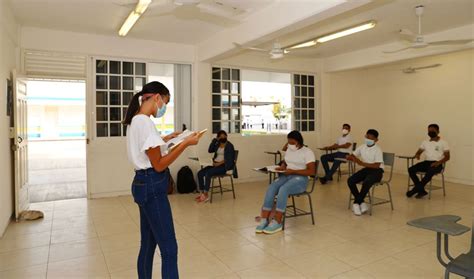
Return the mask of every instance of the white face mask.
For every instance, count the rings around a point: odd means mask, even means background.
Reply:
[[[294,145],[288,144],[288,150],[293,151],[297,151],[298,149],[296,145]]]
[[[343,129],[342,132],[343,135],[347,135],[349,132],[349,130],[345,129]]]

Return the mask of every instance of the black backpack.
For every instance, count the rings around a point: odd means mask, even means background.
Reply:
[[[179,193],[190,193],[194,192],[197,188],[196,182],[195,182],[192,170],[187,166],[183,166],[178,172],[177,177],[177,189]]]

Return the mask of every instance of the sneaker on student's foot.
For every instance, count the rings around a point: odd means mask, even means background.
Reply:
[[[208,202],[210,198],[209,199],[209,195],[207,195],[207,196],[203,194],[203,195],[200,196],[200,199],[197,200],[198,203],[206,203]]]
[[[429,193],[424,190],[423,190],[419,192],[418,193],[415,197],[416,199],[420,199],[424,197],[425,195],[429,195],[427,194]]]
[[[327,183],[327,179],[324,177],[320,177],[319,180],[322,185],[326,184]]]
[[[260,220],[260,224],[256,227],[255,232],[258,233],[263,233],[264,229],[268,226],[268,220],[265,218],[264,218]]]
[[[415,186],[413,189],[406,192],[406,196],[409,197],[409,198],[418,193],[417,189],[415,189]]]
[[[265,229],[262,231],[266,234],[273,234],[282,231],[282,224],[281,224],[274,220],[272,220],[269,225],[267,225]]]
[[[367,205],[365,202],[361,203],[360,206],[361,214],[362,214],[366,213],[369,209],[368,203]]]
[[[359,216],[363,213],[361,213],[361,209],[359,204],[354,203],[352,207],[352,209],[353,213],[357,216]]]

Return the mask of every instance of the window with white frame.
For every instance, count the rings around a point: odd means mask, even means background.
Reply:
[[[315,88],[315,75],[299,74],[293,74],[294,105],[293,112],[294,117],[295,121],[295,129],[301,131],[315,131],[315,109],[316,105],[315,103],[316,99]]]
[[[213,67],[212,70],[212,132],[216,134],[219,130],[223,130],[229,133],[240,133],[241,129],[241,94],[240,73],[240,69]]]
[[[125,115],[127,107],[135,92],[139,91],[146,82],[146,63],[138,62],[114,60],[95,60],[95,80],[94,84],[95,90],[95,105],[96,137],[118,137],[126,135],[126,129],[121,123]]]
[[[261,71],[242,69],[242,134],[246,135],[267,134],[285,134],[292,130],[292,98],[291,77],[291,73],[285,73]]]
[[[161,81],[170,91],[171,98],[170,102],[167,106],[167,111],[164,117],[159,119],[152,119],[160,133],[167,134],[172,132],[183,124],[191,129],[191,65],[181,64],[170,64],[139,62],[130,60],[124,61],[113,59],[94,59],[94,85],[95,133],[96,137],[115,137],[126,136],[126,128],[121,123],[125,116],[128,105],[134,94],[140,91],[145,83],[152,81]]]

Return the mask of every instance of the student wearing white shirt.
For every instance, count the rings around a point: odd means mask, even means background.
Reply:
[[[151,278],[155,251],[157,244],[160,249],[162,268],[162,278],[179,278],[177,262],[177,243],[173,223],[171,208],[167,196],[168,180],[167,169],[188,146],[197,144],[200,136],[196,134],[187,138],[179,145],[163,156],[160,148],[164,146],[165,142],[158,133],[150,117],[152,115],[157,118],[162,117],[166,111],[166,105],[171,98],[168,89],[161,83],[154,81],[143,86],[142,91],[134,95],[128,107],[123,124],[127,126],[127,150],[129,159],[135,169],[135,175],[131,188],[133,197],[139,208],[140,218],[141,245],[137,263],[138,278]]]
[[[428,194],[424,189],[425,185],[430,182],[433,176],[441,172],[444,164],[446,162],[450,159],[450,155],[448,143],[439,137],[439,126],[436,124],[430,124],[428,127],[428,135],[431,139],[423,141],[415,155],[415,158],[419,160],[422,153],[425,152],[425,161],[416,164],[409,168],[409,175],[414,184],[414,188],[406,193],[407,197],[411,197],[416,194],[416,198],[419,199]],[[421,182],[417,175],[417,172],[424,172],[425,174]]]
[[[306,191],[308,180],[308,176],[314,175],[315,169],[315,157],[313,151],[304,145],[303,138],[300,132],[296,131],[292,131],[287,135],[288,144],[284,162],[276,169],[283,172],[281,176],[268,186],[261,212],[261,222],[256,228],[256,233],[273,234],[282,230],[282,221],[286,208],[288,196],[291,194],[297,194]],[[273,220],[269,220],[271,211],[272,211],[275,197],[276,197],[276,212]]]
[[[364,167],[350,177],[347,182],[351,192],[354,197],[353,210],[354,214],[358,216],[368,211],[368,206],[364,201],[364,200],[370,189],[375,183],[380,182],[383,176],[384,170],[383,153],[380,147],[376,143],[378,140],[378,132],[373,129],[369,129],[366,134],[365,144],[362,145],[355,150],[353,154],[347,156],[347,160],[353,161],[355,163]],[[362,183],[362,187],[360,191],[358,190],[357,185],[358,183]]]
[[[335,144],[321,148],[324,150],[337,150],[337,152],[329,153],[331,154],[326,154],[321,156],[321,163],[325,171],[325,176],[320,178],[321,184],[325,184],[329,181],[333,181],[332,176],[337,170],[341,163],[341,161],[334,159],[339,158],[346,158],[346,156],[352,152],[351,147],[353,142],[352,138],[350,134],[351,126],[348,124],[343,124],[342,131],[342,136],[337,139]],[[330,169],[328,162],[333,162]]]

